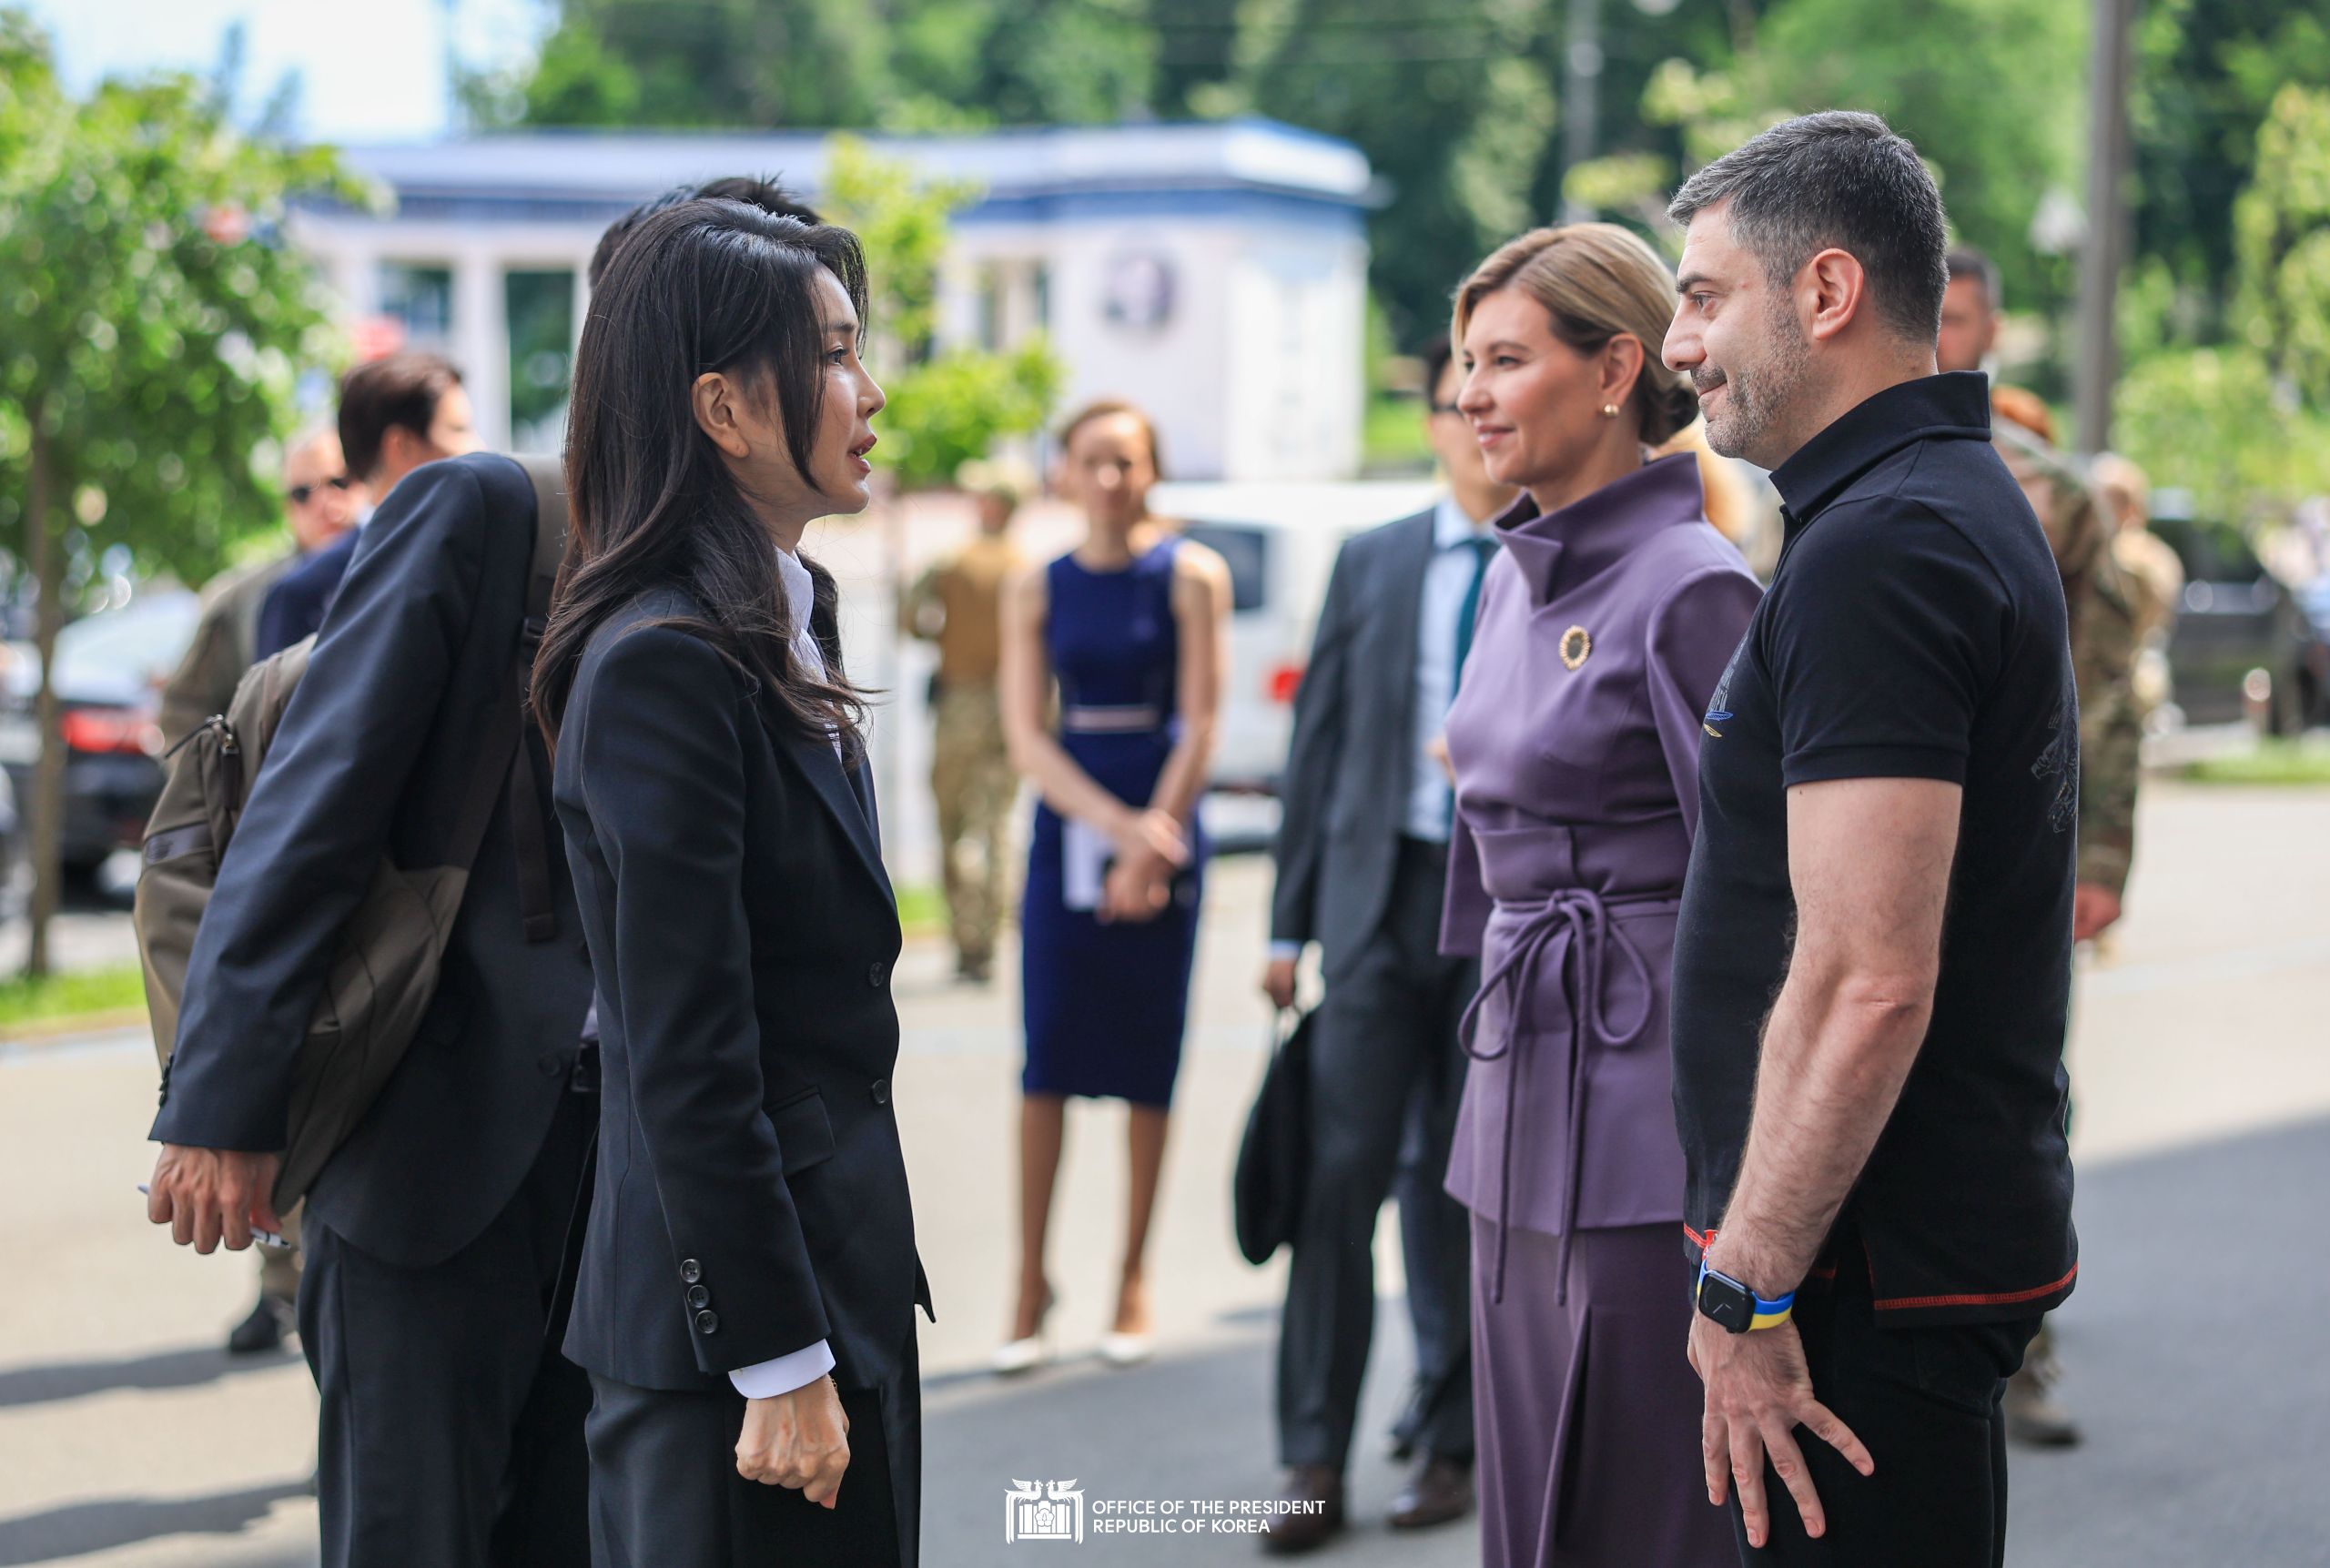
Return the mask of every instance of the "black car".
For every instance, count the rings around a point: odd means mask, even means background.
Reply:
[[[2292,592],[2263,566],[2238,525],[2196,519],[2176,505],[2179,492],[2163,491],[2151,530],[2177,552],[2186,578],[2168,649],[2173,701],[2188,724],[2239,723],[2248,712],[2250,673],[2262,669],[2270,681],[2266,723],[2273,733],[2294,733],[2305,726],[2311,693],[2305,650],[2311,640],[2308,621]]]
[[[66,751],[63,859],[69,869],[93,869],[116,849],[138,845],[165,778],[157,717],[159,687],[178,663],[192,638],[198,612],[197,597],[184,591],[140,594],[127,604],[85,617],[66,627],[58,637],[56,681]],[[24,815],[32,810],[40,744],[35,705],[39,682],[38,660],[28,645],[14,643],[0,701],[0,759]]]

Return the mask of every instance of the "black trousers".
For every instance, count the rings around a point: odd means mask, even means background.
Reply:
[[[594,1402],[587,1423],[591,1469],[592,1562],[595,1568],[916,1568],[919,1507],[919,1391],[911,1347],[901,1382],[886,1388],[840,1391],[852,1455],[833,1509],[810,1502],[799,1492],[745,1480],[734,1469],[745,1401],[732,1391],[682,1392],[643,1389],[592,1374]]]
[[[1798,1294],[1796,1312],[1817,1397],[1858,1435],[1874,1460],[1875,1474],[1862,1478],[1833,1449],[1800,1428],[1796,1435],[1827,1516],[1827,1533],[1818,1541],[1807,1537],[1794,1503],[1768,1462],[1764,1483],[1772,1523],[1768,1545],[1749,1549],[1736,1497],[1731,1509],[1744,1563],[1753,1568],[2001,1568],[2005,1562],[2008,1471],[2001,1395],[2041,1320],[2037,1316],[1970,1325],[1882,1327],[1876,1321],[1864,1255],[1849,1247],[1840,1259],[1833,1288],[1813,1281]]]
[[[298,1303],[303,1346],[321,1396],[319,1485],[323,1568],[582,1568],[589,1562],[583,1423],[591,1401],[586,1376],[559,1353],[566,1312],[560,1275],[596,1130],[597,1095],[566,1095],[533,1167],[512,1201],[478,1239],[441,1265],[403,1269],[369,1255],[309,1215],[303,1239],[308,1259]]]
[[[1438,939],[1446,875],[1446,847],[1403,838],[1388,910],[1379,929],[1331,981],[1318,1020],[1312,1063],[1312,1152],[1302,1219],[1294,1245],[1279,1351],[1277,1396],[1282,1463],[1346,1466],[1376,1314],[1373,1239],[1378,1215],[1398,1176],[1410,1311],[1417,1339],[1418,1391],[1402,1434],[1423,1452],[1469,1462],[1474,1450],[1469,1350],[1469,1217],[1442,1188],[1464,1077],[1456,1026],[1476,986],[1477,965],[1440,956]]]

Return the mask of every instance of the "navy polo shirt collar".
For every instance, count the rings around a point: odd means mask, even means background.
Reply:
[[[1808,521],[1869,469],[1916,440],[1953,438],[1990,441],[1991,435],[1988,378],[1982,372],[1948,372],[1899,383],[1877,392],[1819,431],[1770,474],[1789,518],[1790,532]]]

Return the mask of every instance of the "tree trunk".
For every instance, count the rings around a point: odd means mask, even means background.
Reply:
[[[33,798],[25,807],[31,828],[31,855],[35,875],[30,918],[26,975],[36,977],[50,973],[49,926],[61,903],[66,749],[60,732],[60,707],[54,686],[56,641],[63,623],[64,553],[52,528],[56,486],[46,423],[46,400],[40,400],[32,411],[26,500],[27,561],[37,586],[35,640],[41,673],[35,713],[41,744]]]

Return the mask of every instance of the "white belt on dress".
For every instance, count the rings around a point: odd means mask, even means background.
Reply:
[[[1162,726],[1165,717],[1163,710],[1155,704],[1064,704],[1060,711],[1060,730],[1066,733],[1130,733],[1153,732]]]

